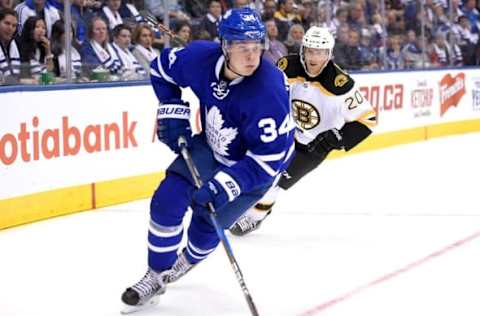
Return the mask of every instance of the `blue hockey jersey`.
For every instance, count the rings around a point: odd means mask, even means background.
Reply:
[[[291,157],[294,151],[294,124],[289,112],[289,97],[284,74],[272,64],[264,59],[253,75],[236,79],[232,81],[226,81],[221,74],[225,60],[220,45],[213,42],[197,41],[184,48],[163,49],[161,56],[151,62],[151,81],[156,94],[161,103],[172,99],[181,98],[181,87],[190,87],[199,99],[202,125],[208,143],[217,161],[225,167],[221,169],[237,182],[242,192],[247,192],[259,187],[270,185],[278,174],[286,168],[285,162]]]

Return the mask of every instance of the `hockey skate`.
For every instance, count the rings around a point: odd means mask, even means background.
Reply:
[[[258,220],[254,219],[247,215],[243,215],[231,226],[229,230],[233,235],[238,236],[243,236],[256,230],[260,228],[261,224],[265,218],[260,220]]]
[[[182,277],[188,272],[195,266],[195,264],[191,264],[187,259],[185,254],[186,250],[186,247],[178,256],[178,258],[170,269],[162,273],[163,282],[166,284],[175,282],[176,281],[180,278]]]
[[[131,287],[127,288],[125,292],[122,295],[122,302],[127,306],[120,312],[123,314],[129,314],[152,307],[158,304],[161,295],[165,293],[166,289],[166,286],[163,280],[163,274],[156,272],[149,268],[146,274],[141,280]]]

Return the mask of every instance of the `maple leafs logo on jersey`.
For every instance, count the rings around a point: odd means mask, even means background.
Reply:
[[[229,91],[227,82],[223,81],[217,82],[212,82],[210,86],[212,87],[213,91],[213,96],[219,100],[222,100],[228,95]]]
[[[168,57],[169,63],[169,68],[171,69],[172,66],[175,62],[177,58],[176,53],[184,49],[185,48],[173,48],[169,53]]]
[[[234,140],[238,133],[237,128],[223,128],[224,120],[220,111],[215,105],[207,112],[206,119],[206,132],[207,140],[210,146],[214,151],[223,156],[228,156],[228,145]]]

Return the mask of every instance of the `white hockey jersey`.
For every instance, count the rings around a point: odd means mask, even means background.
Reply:
[[[357,122],[369,128],[373,127],[376,123],[376,115],[369,101],[364,98],[351,77],[330,60],[320,75],[314,78],[309,77],[302,66],[298,55],[290,55],[279,60],[278,67],[286,73],[290,86],[290,97],[293,116],[297,125],[296,140],[300,143],[306,145],[312,141],[320,133],[333,128],[340,130],[349,122]],[[354,133],[347,133],[347,137],[356,134]]]

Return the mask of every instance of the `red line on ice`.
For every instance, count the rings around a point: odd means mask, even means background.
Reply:
[[[358,287],[352,290],[327,301],[299,315],[300,316],[312,316],[348,299],[361,292],[407,272],[425,263],[446,253],[471,241],[480,236],[480,231],[479,231],[465,238],[448,245],[443,248],[432,253],[399,269],[386,274],[368,283]]]

